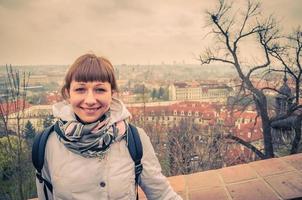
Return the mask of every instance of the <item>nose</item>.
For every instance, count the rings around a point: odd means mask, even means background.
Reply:
[[[88,90],[87,94],[85,98],[84,103],[88,105],[89,106],[90,106],[94,105],[97,101],[93,92],[94,91]]]

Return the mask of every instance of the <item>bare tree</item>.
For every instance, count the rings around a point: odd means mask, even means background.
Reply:
[[[270,53],[271,56],[281,63],[284,68],[284,72],[289,75],[289,78],[293,81],[294,85],[294,93],[293,97],[288,94],[282,94],[285,98],[288,103],[288,108],[272,119],[272,127],[276,129],[293,129],[295,134],[293,138],[290,153],[298,153],[299,144],[301,139],[301,128],[302,112],[301,110],[302,106],[299,101],[301,97],[301,90],[300,86],[302,79],[302,70],[301,61],[302,53],[301,55],[302,47],[302,32],[301,27],[297,27],[290,35],[283,38],[285,45],[283,46],[277,45]],[[283,70],[273,69],[270,71],[279,72]],[[288,131],[281,131],[286,133],[287,135]]]
[[[232,66],[236,71],[241,83],[238,96],[251,96],[252,102],[255,106],[262,123],[264,146],[264,152],[258,151],[252,144],[248,144],[241,141],[243,145],[257,153],[261,158],[269,158],[274,157],[273,139],[272,132],[272,123],[278,119],[280,120],[280,117],[275,118],[270,115],[268,101],[265,90],[269,89],[281,94],[283,93],[275,88],[260,88],[251,80],[257,73],[262,75],[265,70],[272,72],[271,66],[273,61],[279,60],[286,68],[287,73],[293,72],[296,82],[296,102],[298,101],[299,85],[301,78],[300,54],[301,46],[300,42],[301,32],[295,35],[299,37],[290,37],[291,40],[298,41],[298,46],[295,59],[293,59],[292,54],[285,54],[287,46],[283,46],[279,39],[283,38],[278,28],[278,23],[273,16],[266,17],[261,14],[260,3],[250,0],[248,0],[244,11],[233,12],[233,5],[223,0],[219,0],[219,6],[213,11],[206,12],[209,20],[209,25],[212,29],[211,33],[214,35],[217,41],[212,47],[205,50],[203,55],[200,55],[199,59],[202,65],[214,62],[220,62]],[[242,49],[246,42],[250,42],[256,46],[261,54],[256,61],[251,61],[245,58],[246,53]],[[285,65],[285,61],[282,60],[283,56],[289,56],[291,62],[295,61],[299,72],[292,70],[292,64]],[[292,113],[300,107],[296,105],[287,114],[282,117],[288,118]],[[230,138],[239,141],[234,135]],[[299,140],[299,136],[295,140],[295,144]],[[274,69],[275,73],[281,69]]]
[[[169,130],[167,139],[168,149],[167,148],[168,154],[168,158],[170,166],[170,175],[188,174],[192,172],[191,167],[191,160],[196,154],[196,146],[194,140],[194,130],[192,124],[186,120],[181,120],[178,126],[176,126]]]
[[[194,123],[194,117],[185,117],[173,125],[171,124],[166,124],[162,116],[156,115],[151,115],[146,122],[144,128],[150,139],[155,150],[162,167],[163,172],[166,176],[170,176],[182,174],[187,174],[200,171],[219,168],[230,162],[227,160],[226,151],[229,144],[225,140],[223,129],[223,127],[218,125],[201,127],[202,126]],[[142,115],[142,110],[141,113],[136,113],[131,122],[138,126],[143,126],[143,119],[138,115]]]
[[[12,187],[16,187],[16,189],[8,188],[8,192],[11,199],[19,199],[21,200],[26,199],[30,196],[25,189],[26,185],[28,185],[29,179],[34,179],[27,176],[29,171],[34,171],[27,169],[31,168],[30,163],[30,152],[29,148],[26,144],[24,137],[24,112],[27,105],[26,102],[26,93],[27,83],[29,78],[29,74],[24,73],[20,73],[18,70],[14,70],[11,66],[7,66],[6,79],[6,92],[0,99],[0,120],[2,125],[3,131],[2,136],[0,141],[0,145],[1,153],[6,154],[3,158],[4,160],[7,156],[11,158],[10,165],[6,166],[7,167],[3,172],[7,171],[6,178],[10,182]]]
[[[207,133],[202,133],[200,134],[200,138],[197,142],[197,154],[200,158],[200,164],[198,171],[203,171],[213,169],[217,169],[222,167],[225,166],[228,161],[227,151],[229,144],[230,143],[227,143],[221,126],[217,124],[213,125],[215,126],[209,126],[208,129]]]
[[[192,122],[191,118],[180,120],[179,124],[168,130],[167,141],[167,154],[169,161],[170,166],[170,170],[169,174],[170,176],[182,174],[186,174],[212,169],[221,168],[224,164],[224,158],[226,148],[226,144],[222,133],[219,126],[208,126],[208,130],[205,130],[200,127]]]

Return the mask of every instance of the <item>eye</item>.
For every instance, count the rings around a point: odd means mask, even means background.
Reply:
[[[97,88],[94,90],[98,93],[102,93],[107,91],[103,88]]]
[[[85,92],[85,88],[79,87],[80,88],[75,88],[75,91],[79,93],[81,93]]]

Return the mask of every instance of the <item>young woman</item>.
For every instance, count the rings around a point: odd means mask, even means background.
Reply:
[[[90,54],[86,54],[78,58],[75,62],[69,69],[66,75],[64,85],[61,91],[65,101],[54,105],[53,110],[54,116],[58,118],[59,129],[64,136],[54,133],[50,135],[46,146],[44,166],[42,172],[42,176],[51,182],[53,187],[53,192],[48,192],[48,199],[77,199],[81,200],[112,199],[117,199],[132,200],[136,199],[134,163],[129,153],[125,136],[128,125],[127,120],[131,115],[122,102],[112,96],[117,90],[117,86],[112,65],[107,59]],[[164,200],[177,200],[182,198],[173,191],[166,178],[161,174],[161,168],[149,139],[144,130],[138,128],[139,134],[143,148],[143,156],[141,160],[143,167],[139,184],[145,193],[148,199],[153,200],[157,199]],[[37,186],[39,199],[45,199],[43,188],[43,183],[37,182]]]

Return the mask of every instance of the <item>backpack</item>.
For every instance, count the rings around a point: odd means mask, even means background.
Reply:
[[[32,148],[32,161],[34,166],[36,170],[36,176],[40,183],[44,182],[43,190],[44,190],[45,199],[48,200],[47,189],[52,193],[52,183],[42,177],[42,170],[44,163],[45,149],[48,138],[51,133],[57,130],[58,126],[56,123],[45,129],[42,133],[35,136],[34,142]],[[141,161],[143,154],[143,149],[140,138],[137,128],[133,125],[129,123],[128,129],[126,137],[127,141],[127,146],[132,159],[135,164],[135,184],[137,196],[138,200],[138,184],[140,179],[140,175],[143,169]]]

